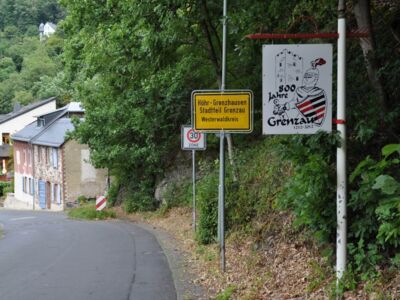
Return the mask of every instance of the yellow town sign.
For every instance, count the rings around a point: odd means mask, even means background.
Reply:
[[[252,131],[253,127],[253,95],[251,91],[247,90],[234,90],[222,91],[216,90],[212,91],[206,90],[199,90],[192,93],[192,123],[193,127],[196,131],[213,132],[225,131],[226,132],[239,132],[248,133]]]

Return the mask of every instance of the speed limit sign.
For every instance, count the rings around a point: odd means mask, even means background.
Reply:
[[[205,150],[206,148],[206,138],[204,133],[196,131],[189,125],[183,125],[181,129],[181,144],[182,150]]]

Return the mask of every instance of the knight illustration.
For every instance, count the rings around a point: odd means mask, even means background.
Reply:
[[[319,78],[319,73],[318,66],[323,66],[326,62],[323,58],[319,58],[311,61],[311,68],[307,70],[304,74],[303,78],[302,85],[295,90],[294,97],[290,102],[289,108],[292,117],[299,117],[297,116],[305,117],[309,119],[312,119],[314,124],[318,125],[322,124],[326,114],[327,100],[325,91],[317,86]]]

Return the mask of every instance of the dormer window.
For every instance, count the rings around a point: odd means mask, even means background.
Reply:
[[[40,127],[41,127],[45,125],[45,119],[43,118],[38,118],[37,121],[37,126]]]

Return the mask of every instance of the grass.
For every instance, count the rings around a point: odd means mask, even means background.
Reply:
[[[88,203],[80,206],[76,208],[72,208],[72,209],[68,211],[68,216],[71,218],[75,219],[92,220],[103,220],[112,218],[116,218],[116,214],[114,211],[105,209],[105,210],[100,211],[96,211],[94,203]]]
[[[229,300],[234,292],[235,288],[235,286],[231,286],[233,285],[229,286],[224,290],[224,291],[217,295],[216,300]]]

